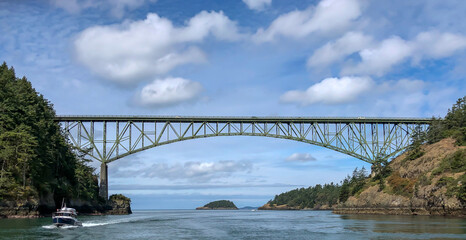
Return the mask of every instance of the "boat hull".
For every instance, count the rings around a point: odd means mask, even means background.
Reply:
[[[62,226],[82,226],[82,223],[72,218],[60,218],[56,217],[58,218],[53,218],[53,223],[54,225],[59,227]]]

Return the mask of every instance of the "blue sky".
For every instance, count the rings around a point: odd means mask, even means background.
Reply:
[[[163,115],[218,116],[332,116],[419,117],[444,116],[450,106],[466,92],[466,3],[460,0],[430,1],[415,1],[323,0],[319,1],[277,0],[113,0],[93,1],[89,0],[9,1],[0,1],[0,59],[15,67],[18,76],[26,75],[35,88],[54,104],[57,114]],[[306,144],[278,139],[246,137],[219,137],[165,145],[118,160],[109,165],[110,193],[124,193],[132,198],[134,208],[193,208],[218,199],[231,199],[239,206],[260,206],[279,193],[298,187],[340,181],[356,167],[371,167],[362,161],[330,150]]]

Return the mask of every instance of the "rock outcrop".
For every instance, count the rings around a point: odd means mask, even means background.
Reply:
[[[111,195],[107,204],[109,208],[107,208],[106,214],[117,215],[122,215],[131,214],[132,212],[130,204],[131,204],[131,200],[128,198],[120,194],[116,195]]]

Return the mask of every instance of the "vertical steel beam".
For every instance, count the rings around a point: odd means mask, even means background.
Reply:
[[[115,142],[116,146],[116,156],[119,156],[119,147],[121,138],[119,130],[119,121],[116,121],[116,144]]]
[[[94,144],[92,145],[95,145],[95,141],[94,126],[94,121],[91,121],[90,124],[90,136],[91,136],[89,140],[90,141]],[[91,154],[93,154],[95,150],[94,147],[93,149],[92,147]]]
[[[132,151],[132,121],[130,121],[129,124],[129,140],[128,138],[129,142],[129,151]]]
[[[81,134],[82,123],[80,120],[78,123],[78,129],[77,138],[78,146],[80,149],[81,145],[81,140],[82,132]]]
[[[107,158],[107,153],[106,149],[107,141],[107,122],[105,121],[103,121],[103,154],[102,152],[103,156],[102,162],[105,162]]]

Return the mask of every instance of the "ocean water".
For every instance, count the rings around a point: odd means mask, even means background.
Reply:
[[[83,227],[77,227],[57,228],[51,225],[51,218],[27,219],[0,219],[0,239],[148,239],[293,239],[456,239],[466,239],[466,219],[441,217],[409,216],[346,215],[333,214],[329,211],[254,211],[246,210],[232,211],[227,210],[207,211],[185,210],[148,210],[146,211],[134,211],[132,215],[116,216],[80,216],[79,220],[83,221]]]

